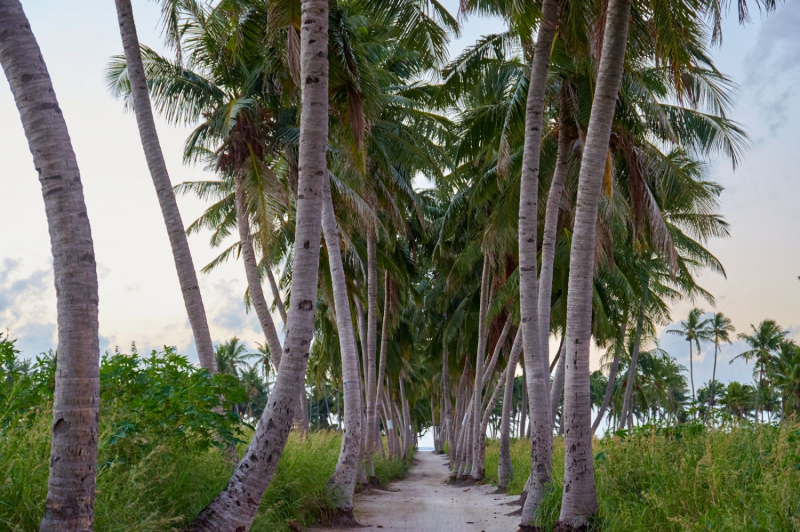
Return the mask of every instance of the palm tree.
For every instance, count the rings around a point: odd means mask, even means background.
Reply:
[[[18,0],[1,0],[0,5],[0,61],[12,91],[40,180],[50,235],[57,306],[58,344],[48,489],[41,531],[62,530],[93,531],[98,436],[99,390],[98,284],[93,241],[77,162],[66,125],[45,63],[29,22]]]
[[[259,355],[249,353],[245,344],[241,342],[239,338],[233,337],[232,339],[217,346],[215,350],[215,360],[217,370],[221,373],[239,377],[239,371],[241,366],[246,364],[246,360]]]
[[[166,225],[181,288],[190,324],[192,328],[201,366],[213,374],[217,371],[214,362],[214,352],[203,302],[186,234],[160,146],[152,112],[143,63],[130,0],[116,0],[116,5],[120,30],[127,66],[127,74],[142,145]]]
[[[291,303],[281,364],[268,406],[264,411],[250,444],[227,486],[199,515],[193,526],[198,530],[230,532],[249,529],[260,502],[273,475],[289,433],[297,397],[300,393],[314,327],[321,234],[322,190],[327,174],[326,151],[328,139],[328,2],[323,0],[302,0],[301,49],[302,110],[299,143],[299,169],[294,259],[292,270]]]
[[[630,0],[610,0],[607,9],[602,51],[591,114],[580,171],[571,253],[567,306],[566,361],[564,416],[566,453],[563,497],[559,523],[568,530],[587,526],[591,517],[598,512],[593,465],[589,376],[589,353],[591,332],[592,284],[594,270],[597,217],[601,185],[605,171],[612,122],[622,76],[628,33],[628,23],[631,5]]]
[[[763,385],[764,375],[774,354],[778,353],[788,331],[784,331],[774,320],[767,319],[761,322],[757,327],[751,324],[752,334],[740,333],[737,337],[748,345],[750,349],[734,357],[730,362],[732,364],[735,360],[742,359],[748,362],[755,359],[758,373],[758,382],[755,401],[756,420],[760,420],[760,402]]]
[[[710,391],[709,407],[713,409],[715,401],[716,368],[720,342],[732,343],[730,335],[736,331],[730,319],[721,312],[718,312],[704,322],[707,328],[708,333],[713,339],[715,347],[714,356],[714,361]]]
[[[521,530],[534,530],[537,510],[551,482],[552,462],[552,432],[549,402],[548,371],[549,361],[542,347],[546,339],[541,339],[542,331],[549,331],[549,324],[540,324],[538,320],[539,298],[539,287],[537,275],[537,250],[539,169],[546,84],[552,44],[555,34],[559,11],[557,0],[544,0],[542,4],[542,18],[538,28],[536,45],[532,62],[525,118],[525,134],[520,191],[518,239],[519,253],[521,327],[523,335],[523,347],[528,385],[528,393],[532,407],[531,432],[532,436],[531,461],[531,486],[523,506]]]
[[[779,354],[773,358],[773,377],[777,386],[782,389],[783,407],[783,417],[786,417],[787,413],[793,411],[795,416],[800,416],[800,347],[792,341],[786,340],[782,342]]]
[[[688,318],[680,323],[680,329],[675,329],[667,330],[666,332],[683,336],[689,345],[690,378],[692,393],[692,402],[696,400],[695,388],[693,376],[693,342],[697,349],[699,355],[701,341],[710,341],[712,333],[709,327],[709,320],[702,320],[702,316],[704,311],[698,308],[693,308],[689,313]]]

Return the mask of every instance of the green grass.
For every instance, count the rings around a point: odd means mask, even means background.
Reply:
[[[669,435],[648,431],[624,439],[610,438],[594,441],[595,473],[599,506],[599,529],[610,531],[781,531],[800,530],[800,425],[785,425],[781,427],[746,427],[725,431],[713,430]],[[540,516],[545,530],[552,528],[559,516],[563,482],[564,447],[562,439],[557,439],[554,450],[553,487],[543,503]],[[515,474],[509,488],[511,494],[521,493],[530,470],[530,447],[526,441],[512,441],[512,460]],[[492,440],[487,448],[486,475],[490,482],[497,483],[498,443]]]
[[[95,530],[100,531],[131,531],[144,532],[182,529],[225,487],[233,468],[223,453],[215,449],[199,451],[177,449],[159,446],[131,458],[116,455],[107,435],[100,435]],[[291,435],[270,486],[266,493],[252,528],[256,532],[280,532],[289,530],[286,522],[296,520],[302,525],[313,525],[330,505],[325,486],[337,462],[341,440],[337,432],[314,432],[305,438]],[[47,486],[49,454],[49,417],[43,414],[33,425],[8,427],[0,433],[0,530],[36,531],[43,512]],[[377,458],[375,465],[376,475],[384,483],[406,474],[409,465],[403,461]]]

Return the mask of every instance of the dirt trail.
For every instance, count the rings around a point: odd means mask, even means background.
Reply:
[[[478,486],[453,486],[446,484],[448,478],[447,455],[437,455],[432,452],[418,452],[415,457],[415,464],[406,478],[391,485],[390,489],[399,491],[386,491],[372,490],[356,495],[355,508],[356,519],[365,527],[343,530],[353,532],[362,532],[384,530],[424,532],[512,532],[518,530],[519,518],[505,515],[516,508],[502,505],[519,497],[492,494],[496,487],[490,485]],[[322,529],[326,532],[342,532],[343,529]]]

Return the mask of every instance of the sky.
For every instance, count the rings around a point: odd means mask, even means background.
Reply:
[[[161,214],[143,155],[134,118],[106,89],[103,73],[110,57],[122,51],[113,2],[66,2],[55,0],[22,1],[49,69],[80,166],[95,245],[99,275],[101,350],[127,349],[134,340],[141,353],[170,344],[196,361],[195,351]],[[787,2],[767,19],[754,14],[752,23],[741,28],[731,16],[724,25],[724,43],[712,52],[717,67],[739,84],[731,117],[745,127],[752,144],[735,172],[727,160],[711,160],[708,175],[723,186],[722,213],[731,225],[731,239],[712,241],[709,246],[726,267],[727,277],[703,273],[700,283],[716,297],[716,308],[704,301],[694,302],[703,309],[725,312],[740,332],[769,317],[790,330],[791,337],[800,337],[797,303],[800,299],[800,244],[795,229],[800,226],[800,180],[796,179],[800,156],[795,140],[800,122],[800,99],[794,98],[800,78],[800,3]],[[24,355],[31,356],[55,347],[56,335],[52,261],[41,190],[8,84],[0,81],[0,179],[3,185],[0,207],[0,331],[8,332]],[[243,299],[246,283],[241,263],[230,262],[208,275],[200,274],[200,282],[214,342],[237,336],[253,347],[263,339],[256,317],[245,312]],[[158,122],[158,131],[173,184],[212,177],[197,166],[182,165],[182,145],[190,130]],[[154,1],[134,0],[133,6],[141,42],[161,51],[163,47],[158,25],[159,7]],[[503,21],[471,17],[465,21],[462,37],[451,42],[451,57],[482,35],[503,30]],[[722,347],[718,379],[748,381],[753,368],[739,361],[727,363],[745,348],[741,341]],[[671,325],[659,328],[659,345],[688,367],[688,347],[680,337],[664,334]],[[188,238],[197,268],[207,264],[217,254],[208,244],[208,233]],[[696,386],[710,379],[714,346],[706,345],[694,362]],[[203,212],[204,204],[193,197],[178,197],[185,226]],[[673,307],[673,321],[681,321],[694,304],[685,301]],[[601,351],[592,352],[592,369],[598,368]],[[443,4],[455,14],[458,1],[444,0]]]

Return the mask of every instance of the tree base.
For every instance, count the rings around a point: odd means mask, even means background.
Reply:
[[[517,500],[508,502],[503,504],[510,506],[517,506],[517,505],[521,507],[524,506],[525,501],[527,497],[527,492],[523,491],[519,498]]]
[[[349,508],[350,509],[334,509],[329,511],[324,514],[321,520],[322,525],[333,528],[359,528],[364,527],[354,518],[353,509]]]
[[[575,526],[559,521],[554,527],[553,532],[586,532],[590,529],[588,525],[583,525]]]

